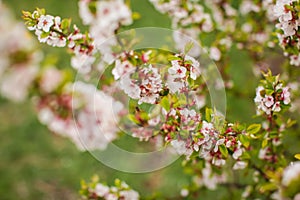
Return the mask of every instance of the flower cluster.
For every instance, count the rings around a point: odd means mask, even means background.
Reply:
[[[298,28],[300,24],[300,20],[298,16],[299,8],[299,2],[294,0],[287,0],[283,1],[277,1],[275,6],[274,7],[274,14],[277,18],[279,22],[275,25],[278,30],[277,37],[278,35],[279,44],[284,50],[286,57],[287,55],[290,59],[290,63],[291,65],[300,66],[299,43],[299,39]]]
[[[118,179],[115,180],[115,185],[110,187],[105,184],[99,182],[99,178],[96,176],[92,178],[91,182],[87,183],[83,181],[82,180],[80,193],[83,199],[88,199],[88,200],[92,199],[111,200],[120,200],[118,199],[127,200],[136,200],[140,199],[139,194],[139,193],[129,187],[125,182]]]
[[[38,106],[38,114],[39,120],[49,128],[53,132],[69,138],[73,141],[80,150],[84,150],[105,149],[108,143],[109,143],[117,137],[116,133],[119,131],[117,125],[119,121],[119,117],[118,113],[122,110],[122,104],[116,101],[111,97],[101,91],[97,90],[94,86],[81,82],[76,82],[71,85],[66,85],[61,94],[56,95],[48,95],[38,101],[37,108]]]
[[[292,162],[289,166],[284,169],[282,176],[281,185],[282,185],[281,198],[284,198],[284,196],[294,197],[295,200],[298,200],[300,195],[299,187],[300,185],[300,161],[296,161],[298,162]]]
[[[17,102],[24,101],[27,97],[30,89],[34,81],[38,75],[39,65],[43,56],[41,52],[36,50],[36,45],[32,39],[33,38],[29,38],[25,27],[23,24],[18,22],[13,19],[12,15],[6,7],[0,2],[0,19],[2,23],[0,25],[0,93],[5,97],[13,101]]]
[[[140,140],[153,141],[156,147],[171,146],[180,155],[184,155],[183,167],[194,176],[193,185],[182,190],[181,195],[187,197],[203,186],[209,189],[216,189],[218,184],[226,184],[235,189],[244,189],[242,196],[255,199],[262,196],[269,198],[272,193],[288,188],[296,182],[291,176],[291,171],[298,172],[298,166],[281,170],[286,167],[287,159],[282,156],[283,148],[281,139],[285,129],[291,127],[294,123],[291,119],[285,120],[280,114],[290,106],[291,98],[291,91],[278,76],[273,76],[269,73],[264,74],[264,79],[256,91],[255,101],[258,115],[265,114],[267,120],[261,124],[253,124],[227,123],[222,115],[216,110],[206,108],[205,112],[201,109],[205,103],[207,89],[200,75],[208,72],[200,69],[200,63],[193,57],[203,56],[201,49],[196,46],[187,49],[190,38],[179,33],[185,33],[197,41],[200,39],[212,59],[220,64],[221,74],[226,77],[230,63],[226,57],[233,46],[248,50],[254,61],[258,61],[266,46],[273,46],[270,42],[271,30],[269,25],[277,16],[279,20],[278,28],[282,37],[281,42],[297,46],[298,17],[297,10],[298,2],[289,0],[275,2],[270,0],[256,1],[245,0],[236,2],[228,1],[184,1],[150,0],[158,10],[169,15],[172,19],[173,28],[180,30],[173,35],[177,48],[185,53],[175,54],[146,49],[131,50],[137,40],[127,35],[123,38],[119,35],[111,36],[119,31],[121,27],[132,23],[132,13],[123,0],[79,0],[80,15],[85,25],[90,25],[89,33],[83,34],[76,26],[71,30],[70,20],[47,15],[43,9],[37,9],[34,13],[24,12],[24,18],[29,29],[34,30],[40,41],[52,46],[67,46],[75,55],[71,61],[72,66],[83,73],[90,73],[100,53],[100,63],[97,69],[103,72],[97,87],[78,81],[73,84],[66,84],[65,75],[52,68],[44,69],[35,81],[40,94],[36,99],[39,119],[52,131],[69,138],[82,150],[105,149],[110,142],[117,138],[118,126],[124,127]],[[139,195],[123,182],[117,181],[112,188],[93,179],[91,184],[83,183],[81,194],[84,199],[138,199]],[[120,102],[128,101],[129,110],[124,110],[122,104],[113,98],[126,94],[126,101],[122,96]],[[298,192],[293,189],[281,195],[291,197],[296,196]],[[246,177],[248,187],[238,179]],[[299,49],[293,49],[289,53],[298,53]],[[257,23],[257,18],[263,16],[261,23]],[[234,170],[242,170],[246,173],[238,173]],[[258,195],[253,195],[256,190]]]
[[[270,115],[275,112],[276,113],[280,112],[284,107],[289,106],[291,101],[290,96],[290,89],[288,86],[284,86],[284,85],[280,80],[279,82],[279,77],[274,76],[268,78],[261,82],[262,84],[256,88],[256,96],[254,100],[256,104],[257,108],[257,114],[261,114],[264,113],[268,115]],[[268,73],[263,76],[268,77]]]
[[[157,68],[152,67],[151,63],[150,65],[146,66],[147,67],[142,66],[136,70],[132,70],[122,76],[120,80],[120,87],[127,95],[133,99],[137,99],[139,104],[143,103],[147,103],[154,104],[156,103],[160,95],[158,94],[162,91],[163,87],[161,77],[159,73]],[[137,79],[133,79],[130,77],[137,77]]]
[[[274,46],[271,41],[272,25],[270,22],[273,22],[274,18],[273,7],[274,5],[272,1],[265,0],[261,2],[254,2],[246,0],[234,5],[231,1],[205,1],[201,2],[197,1],[167,1],[151,0],[157,10],[163,13],[167,13],[172,20],[172,28],[179,31],[174,33],[173,37],[177,47],[179,50],[183,51],[185,45],[191,40],[199,41],[202,46],[209,52],[211,59],[221,62],[223,57],[225,59],[224,55],[236,42],[237,48],[249,50],[252,54],[256,55],[262,51],[262,45],[269,46]],[[190,51],[190,55],[196,57],[200,55],[201,49],[196,46]],[[213,37],[215,38],[212,43],[207,44],[206,41],[199,40],[199,36],[205,38],[205,36]],[[266,16],[258,25],[256,22],[256,16]]]
[[[200,72],[200,66],[199,62],[192,57],[191,57],[187,55],[183,56],[179,55],[175,55],[171,62],[172,68],[171,66],[168,70],[169,75],[167,80],[167,84],[169,88],[172,93],[181,92],[187,91],[189,89],[188,78],[189,76],[192,80],[196,80],[198,76],[199,78]]]
[[[129,25],[132,23],[132,15],[131,11],[124,2],[123,0],[106,0],[102,1],[88,0],[79,0],[79,14],[82,19],[84,24],[90,26],[90,33],[94,40],[96,46],[100,51],[104,42],[108,39],[113,36],[115,32],[120,26]]]
[[[51,15],[46,14],[45,9],[36,9],[33,13],[27,12],[23,12],[23,17],[27,26],[29,30],[34,31],[38,39],[42,43],[46,43],[51,46],[56,47],[64,47],[66,46],[73,52],[74,56],[71,61],[72,66],[80,72],[85,73],[90,72],[92,63],[93,64],[95,60],[93,56],[94,52],[94,45],[92,44],[92,40],[88,34],[82,34],[75,24],[73,28],[73,31],[71,31],[71,24],[70,19],[62,19],[58,16],[55,17]]]

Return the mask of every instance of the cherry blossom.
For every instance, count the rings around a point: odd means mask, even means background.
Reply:
[[[72,85],[65,85],[65,94],[62,96],[54,97],[54,99],[44,100],[40,100],[39,106],[39,118],[41,122],[48,126],[49,129],[56,133],[69,138],[75,143],[80,150],[84,150],[105,149],[108,143],[115,139],[118,131],[117,125],[119,118],[118,114],[122,108],[122,103],[115,101],[111,97],[100,91],[97,91],[95,87],[81,82],[76,82]],[[55,105],[60,104],[63,100],[65,103],[65,112],[67,113],[59,113]],[[72,112],[79,109],[76,114],[73,120]],[[115,107],[111,107],[113,103]],[[73,87],[74,91],[72,92]]]
[[[132,98],[137,99],[139,99],[139,104],[144,103],[156,104],[155,103],[159,96],[159,93],[162,89],[162,80],[157,68],[152,67],[152,65],[149,65],[149,66],[141,68],[137,73],[139,78],[138,80],[131,79],[130,75],[131,76],[134,75],[133,72],[126,74],[121,77],[120,84],[121,89]]]
[[[282,180],[281,183],[282,181],[283,186],[289,186],[290,183],[294,180],[299,180],[300,174],[300,162],[298,161],[299,162],[294,162],[289,165],[286,169],[284,169]]]
[[[168,69],[169,74],[175,79],[178,78],[185,78],[186,74],[186,70],[187,72],[186,68],[179,65],[178,61],[172,61],[172,67]]]
[[[51,27],[54,25],[54,17],[50,15],[41,15],[38,20],[37,28],[40,29],[41,29],[45,32],[49,32]]]

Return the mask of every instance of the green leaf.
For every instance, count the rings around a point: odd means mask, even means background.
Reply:
[[[264,192],[276,190],[277,188],[276,184],[274,183],[269,182],[264,184],[260,187],[259,191],[260,189],[260,192],[264,193]]]
[[[211,121],[212,111],[213,113],[212,109],[208,108],[206,108],[205,113],[205,117],[207,122],[211,122]]]
[[[42,32],[40,37],[43,38],[45,38],[49,36],[50,32]]]
[[[71,19],[63,19],[61,23],[61,29],[64,30],[69,28],[71,23]]]
[[[131,114],[128,115],[129,120],[135,123],[136,124],[140,124],[140,122],[136,119],[135,115]]]
[[[255,134],[260,131],[261,127],[261,124],[253,124],[249,126],[248,125],[247,132],[250,134]]]
[[[297,121],[295,120],[288,119],[287,122],[287,126],[286,124],[287,128],[291,127],[297,123]]]
[[[239,134],[239,139],[241,143],[242,143],[244,147],[248,148],[250,144],[250,139],[245,135],[241,134],[240,136]]]
[[[219,146],[219,149],[222,155],[223,155],[226,159],[228,155],[228,151],[225,145],[223,144]]]
[[[171,56],[168,57],[169,62],[170,61],[177,60],[181,60],[179,57],[171,55]]]
[[[268,142],[267,138],[266,140],[265,138],[262,143],[262,148],[265,148],[267,146]]]
[[[168,112],[170,111],[170,102],[168,97],[166,95],[163,99],[162,97],[161,103],[160,103],[163,108]]]
[[[37,8],[36,9],[40,16],[41,15],[45,15],[46,12],[45,9],[41,8],[43,9]]]
[[[24,17],[31,17],[32,14],[30,13],[32,12],[26,11],[23,10],[22,13]]]
[[[274,90],[270,89],[265,89],[266,94],[268,95],[272,95],[274,92]]]

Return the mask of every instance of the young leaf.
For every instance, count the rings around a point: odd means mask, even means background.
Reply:
[[[225,145],[221,145],[220,144],[219,149],[222,155],[223,155],[226,159],[228,155],[228,151]]]
[[[261,124],[254,124],[250,125],[247,129],[247,132],[250,134],[255,134],[260,131],[261,127]]]
[[[243,145],[244,146],[247,148],[249,147],[250,143],[250,142],[249,138],[245,135],[242,134],[240,135],[239,136],[240,141]]]
[[[161,106],[168,112],[170,109],[170,104],[169,100],[167,96],[163,97],[165,98],[162,98],[161,102]]]
[[[206,108],[205,113],[205,117],[207,122],[211,122],[212,109],[208,108]]]
[[[300,154],[296,154],[294,157],[299,160],[300,160]]]
[[[268,142],[267,138],[266,140],[265,138],[262,143],[262,148],[265,148],[267,146]]]
[[[69,19],[63,19],[61,23],[61,29],[63,29],[64,30],[69,28],[71,23],[71,20]]]

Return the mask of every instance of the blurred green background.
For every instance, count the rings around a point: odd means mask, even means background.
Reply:
[[[19,104],[14,104],[0,98],[0,200],[19,199],[79,199],[78,193],[81,179],[89,179],[92,175],[98,174],[102,180],[111,184],[115,178],[119,178],[125,181],[142,194],[149,194],[152,192],[158,192],[169,196],[178,195],[181,186],[187,183],[189,179],[182,173],[180,160],[162,170],[156,172],[144,174],[131,174],[119,172],[106,167],[99,162],[86,152],[79,152],[73,144],[68,140],[55,135],[51,133],[42,125],[38,122],[34,113],[33,107],[30,102]],[[234,84],[239,86],[236,90],[246,94],[250,92],[251,96],[243,96],[238,98],[232,95],[227,95],[227,101],[231,102],[228,106],[228,118],[244,122],[253,120],[251,116],[254,115],[255,108],[252,102],[256,85],[256,81],[252,74],[251,67],[252,62],[247,62],[247,54],[241,51],[232,64]],[[44,8],[52,15],[58,15],[62,17],[70,17],[79,27],[84,28],[78,16],[78,12],[77,1],[45,0],[3,0],[3,3],[7,5],[14,13],[17,19],[21,20],[21,10],[28,10],[33,11],[35,7]],[[140,13],[141,19],[136,21],[132,27],[170,27],[170,22],[167,17],[156,12],[147,0],[132,0],[131,3],[133,10]],[[40,44],[40,46],[46,54],[53,54],[60,55],[59,65],[69,68],[69,56],[61,49],[49,48],[44,45]],[[224,199],[228,191],[224,190],[224,196],[220,192],[218,196],[214,198]],[[206,192],[202,194],[205,200],[206,193],[209,196],[214,193]],[[244,77],[248,78],[247,84]],[[233,50],[232,54],[237,53]]]

